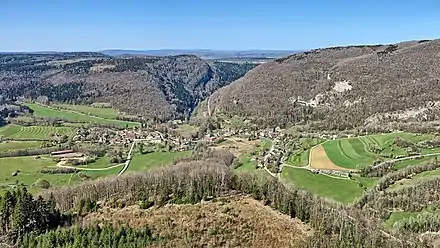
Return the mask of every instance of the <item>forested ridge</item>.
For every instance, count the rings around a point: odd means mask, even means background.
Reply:
[[[162,121],[172,119],[188,117],[199,101],[204,99],[217,89],[244,75],[249,70],[255,65],[246,63],[208,62],[191,55],[184,55],[165,57],[112,57],[97,53],[56,53],[52,54],[0,54],[0,97],[4,99],[15,99],[22,96],[31,99],[46,97],[49,101],[81,104],[97,102],[108,102],[121,111],[133,115],[139,115],[151,120]]]
[[[236,115],[247,118],[262,126],[285,126],[295,124],[305,124],[322,129],[343,129],[364,126],[385,126],[394,122],[431,122],[439,119],[439,88],[440,80],[438,67],[440,50],[440,39],[430,41],[416,41],[387,45],[373,45],[324,48],[296,54],[261,65],[233,83],[215,93],[211,98],[211,108],[214,114],[230,116]]]

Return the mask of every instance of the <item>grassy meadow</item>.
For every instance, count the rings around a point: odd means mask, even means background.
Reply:
[[[320,174],[315,174],[307,170],[288,167],[284,167],[282,173],[282,178],[285,182],[293,184],[298,187],[305,189],[317,195],[331,199],[343,203],[351,203],[364,194],[364,187],[370,188],[376,183],[376,179],[353,177],[353,179],[335,178]]]
[[[130,127],[139,126],[140,124],[135,122],[123,121],[92,116],[85,113],[80,113],[74,112],[67,110],[56,109],[45,106],[39,104],[31,103],[26,103],[27,106],[34,110],[33,115],[37,117],[50,118],[59,118],[68,121],[76,122],[93,123],[103,124],[110,125],[114,125],[122,127],[128,126]],[[72,108],[79,108],[96,109],[93,111],[98,112],[99,110],[103,111],[104,115],[116,117],[112,109],[109,110],[104,108],[99,108],[83,106],[84,107],[77,107],[80,105],[68,105]]]
[[[190,155],[192,151],[183,151],[181,152],[156,152],[144,154],[135,154],[133,157],[127,172],[133,171],[137,171],[146,170],[158,167],[165,165],[171,165],[175,159],[181,158]]]

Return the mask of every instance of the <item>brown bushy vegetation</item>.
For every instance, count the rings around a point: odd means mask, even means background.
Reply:
[[[85,226],[103,225],[110,222],[115,226],[123,226],[127,225],[138,229],[148,226],[156,235],[169,238],[162,241],[159,247],[291,247],[304,247],[304,242],[312,233],[309,227],[296,219],[291,219],[290,216],[280,214],[257,201],[245,196],[230,196],[217,198],[206,202],[191,204],[168,204],[159,208],[141,209],[135,205],[120,209],[116,208],[104,208],[99,212],[93,212],[84,217],[81,224]]]
[[[186,117],[190,114],[200,100],[202,100],[219,88],[242,76],[255,65],[249,64],[227,63],[221,62],[209,63],[195,56],[142,57],[115,58],[96,53],[61,53],[57,54],[0,54],[0,98],[13,99],[22,96],[29,98],[61,102],[78,103],[106,102],[124,112],[134,115],[140,115],[148,119],[163,120]]]
[[[342,129],[369,124],[394,121],[431,121],[439,118],[438,98],[440,81],[437,55],[440,51],[440,39],[421,43],[410,42],[387,46],[355,46],[320,49],[294,55],[258,66],[242,78],[216,92],[211,99],[211,107],[216,114],[237,115],[248,118],[259,124],[271,126],[298,123],[310,123],[316,128],[328,128]],[[333,88],[336,82],[346,81],[353,88],[344,92],[336,92]],[[295,100],[307,101],[317,100],[317,107],[307,107]],[[406,116],[405,110],[415,110]],[[420,114],[416,110],[420,107],[424,108]]]

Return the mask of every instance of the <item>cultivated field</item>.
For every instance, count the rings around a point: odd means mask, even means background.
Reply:
[[[413,166],[432,161],[440,156],[435,154],[440,152],[440,148],[428,148],[427,142],[439,140],[435,135],[425,135],[401,132],[380,134],[324,141],[315,141],[305,145],[302,140],[295,145],[296,149],[288,159],[282,170],[281,178],[285,181],[307,189],[315,194],[327,197],[343,203],[349,203],[362,196],[365,190],[373,186],[379,178],[370,178],[362,177],[355,173],[342,175],[337,174],[346,171],[358,169],[364,166],[371,166],[382,161],[394,161],[393,171],[400,170]],[[389,190],[397,189],[413,185],[417,183],[440,175],[440,170],[426,171],[396,182]],[[322,174],[310,172],[309,169],[317,169],[327,171],[338,171],[340,172]]]
[[[74,128],[70,127],[64,127],[42,126],[26,126],[12,125],[8,125],[0,128],[0,137],[14,139],[50,139],[54,135],[65,135],[70,136],[74,134]]]
[[[351,170],[343,167],[341,167],[335,164],[329,159],[323,146],[319,145],[311,149],[310,156],[310,167],[315,169],[328,170],[341,170],[339,171],[349,170]]]
[[[322,145],[330,161],[331,161],[338,166],[349,169],[355,169],[361,166],[370,165],[379,160],[385,161],[393,158],[410,156],[408,149],[411,146],[416,146],[420,142],[433,139],[433,135],[420,135],[408,133],[389,133],[387,134],[372,135],[366,136],[362,136],[351,138],[333,140],[323,143]],[[440,152],[440,149],[427,149],[421,148],[419,154],[427,154]],[[410,144],[407,148],[398,145],[396,139],[401,139]]]

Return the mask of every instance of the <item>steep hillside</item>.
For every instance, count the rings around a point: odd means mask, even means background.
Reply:
[[[34,99],[40,96],[46,96],[52,101],[76,103],[108,102],[120,110],[135,115],[141,115],[149,119],[166,120],[174,118],[182,118],[190,114],[199,101],[209,95],[215,90],[242,76],[255,65],[215,62],[209,63],[195,56],[186,55],[169,57],[141,57],[115,58],[96,53],[56,53],[54,54],[6,54],[0,55],[0,94],[7,98],[15,98],[21,96]]]
[[[265,125],[285,125],[295,123],[307,123],[322,127],[343,129],[352,127],[391,121],[428,121],[438,118],[440,106],[440,77],[438,64],[440,60],[440,40],[419,41],[400,43],[395,45],[355,46],[320,49],[294,55],[258,66],[251,71],[247,75],[215,93],[210,100],[211,111],[218,115],[236,115],[243,116]]]

